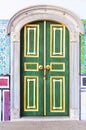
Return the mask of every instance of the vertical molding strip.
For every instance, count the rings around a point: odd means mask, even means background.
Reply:
[[[46,65],[46,21],[44,21],[44,71],[45,71]],[[44,116],[46,116],[46,79],[44,79]],[[45,72],[44,72],[44,73],[45,73]]]

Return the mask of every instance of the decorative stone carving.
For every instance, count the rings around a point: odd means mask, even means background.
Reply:
[[[14,30],[19,30],[22,26],[30,21],[32,21],[32,19],[35,20],[44,20],[42,19],[48,20],[52,20],[52,19],[59,22],[66,24],[66,26],[72,30],[73,33],[76,29],[77,27],[77,29],[80,33],[84,33],[84,30],[83,25],[81,21],[75,14],[70,11],[60,7],[56,6],[41,5],[39,6],[35,6],[29,7],[25,9],[21,10],[13,16],[10,20],[8,24],[7,31],[8,35],[9,34]],[[70,25],[67,25],[68,24]]]
[[[18,32],[11,32],[11,39],[12,43],[15,43],[20,41],[20,39],[18,38],[20,38],[19,35],[20,37],[20,33]]]
[[[11,110],[11,120],[16,119],[20,118],[19,117],[19,113],[20,113],[18,108],[14,108],[12,109]]]
[[[78,32],[73,32],[75,33],[70,32],[70,42],[75,43],[76,43],[79,37],[78,38],[79,34]]]

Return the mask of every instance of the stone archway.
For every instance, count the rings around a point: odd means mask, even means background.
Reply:
[[[79,37],[80,33],[84,34],[84,30],[83,25],[80,19],[73,13],[68,10],[59,7],[53,6],[45,5],[41,5],[39,6],[35,6],[29,7],[20,11],[13,16],[8,23],[7,32],[10,36],[11,40],[11,120],[14,119],[20,119],[20,31],[23,26],[27,23],[32,22],[38,20],[51,20],[65,24],[68,29],[69,29],[70,37],[70,62],[70,84],[70,116],[67,118],[65,119],[72,119],[76,120],[79,119],[79,80]],[[59,118],[54,118],[57,119]]]

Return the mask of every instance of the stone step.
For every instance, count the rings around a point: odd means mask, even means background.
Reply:
[[[1,122],[0,125],[0,130],[86,130],[86,121],[11,121],[7,122]]]

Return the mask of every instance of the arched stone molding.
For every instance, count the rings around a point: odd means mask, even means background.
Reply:
[[[66,26],[69,30],[70,38],[70,43],[69,41],[70,47],[70,57],[69,61],[70,67],[70,87],[69,85],[70,91],[70,105],[69,107],[70,111],[70,116],[63,119],[71,119],[78,120],[79,118],[79,107],[80,103],[79,98],[80,92],[79,94],[80,89],[79,80],[80,76],[79,75],[79,53],[79,35],[84,33],[84,29],[83,25],[81,21],[75,14],[68,10],[64,9],[60,7],[53,6],[47,5],[38,5],[40,6],[35,6],[29,7],[20,11],[13,16],[10,20],[7,27],[7,32],[10,36],[11,40],[11,119],[20,119],[20,32],[22,27],[27,23],[28,23],[38,20],[36,21],[45,20],[50,20],[62,23],[66,25]],[[53,119],[58,120],[56,119],[61,119],[57,117],[55,118],[51,118]],[[49,118],[47,119],[50,120],[52,119],[50,118]],[[44,118],[43,119],[44,121]]]

